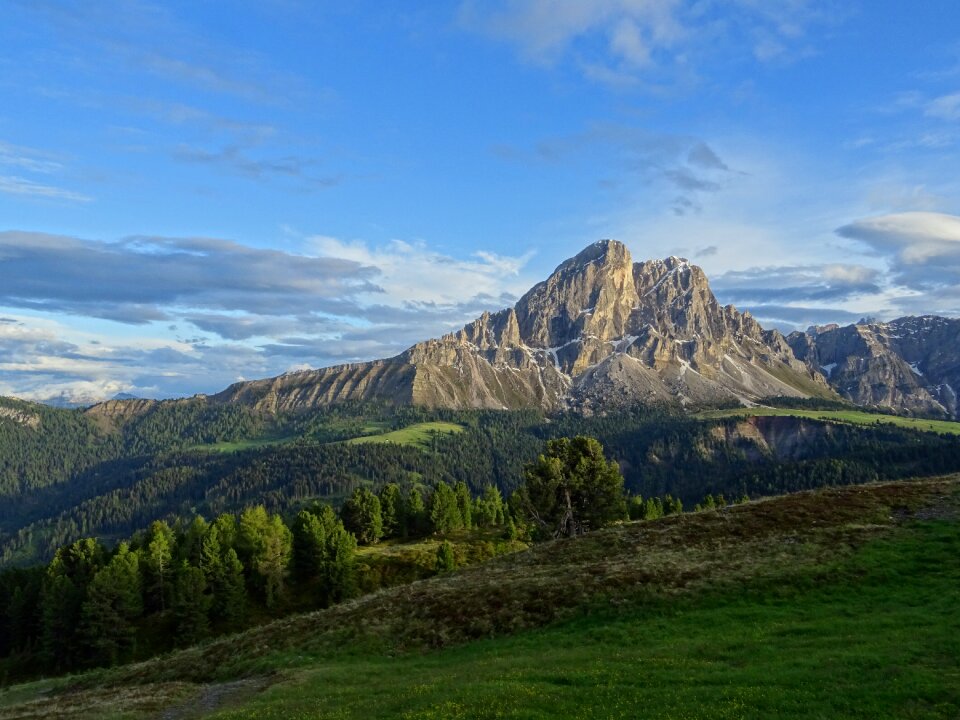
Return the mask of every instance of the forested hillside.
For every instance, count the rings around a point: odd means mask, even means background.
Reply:
[[[3,400],[6,415],[0,416],[0,563],[22,565],[50,560],[57,547],[93,535],[110,544],[148,526],[154,520],[176,521],[242,511],[246,506],[262,504],[270,511],[290,515],[317,498],[337,505],[357,487],[379,488],[387,482],[431,488],[438,482],[464,482],[475,494],[491,483],[507,494],[517,485],[523,464],[535,458],[548,438],[582,434],[596,437],[620,464],[630,490],[649,497],[673,494],[689,507],[709,493],[753,497],[827,485],[960,470],[960,446],[955,437],[916,432],[884,423],[862,427],[793,417],[699,419],[669,412],[641,409],[590,417],[574,414],[547,417],[535,411],[456,411],[349,404],[312,412],[269,416],[236,406],[216,406],[198,398],[171,403],[147,403],[134,414],[106,416]],[[425,432],[409,442],[341,442],[358,436],[378,441],[384,433],[430,421],[442,421],[463,428],[455,434]]]

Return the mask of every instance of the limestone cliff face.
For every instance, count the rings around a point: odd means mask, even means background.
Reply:
[[[960,320],[931,316],[901,318],[888,323],[860,324],[791,334],[789,341],[797,357],[811,368],[820,370],[839,394],[857,404],[890,408],[895,410],[960,418],[957,395],[960,385]]]
[[[765,331],[750,315],[718,304],[701,269],[677,257],[634,264],[625,245],[606,239],[593,244],[559,266],[546,280],[536,285],[511,308],[484,314],[457,332],[418,344],[392,359],[288,374],[277,378],[236,384],[210,400],[217,402],[245,402],[270,412],[304,409],[350,400],[381,400],[393,403],[458,408],[575,408],[587,412],[627,403],[672,403],[692,406],[732,400],[746,402],[773,395],[832,395],[820,371],[796,360],[787,342],[777,331]]]

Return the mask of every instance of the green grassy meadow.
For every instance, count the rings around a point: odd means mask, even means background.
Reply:
[[[878,414],[852,410],[815,410],[761,407],[751,407],[708,411],[698,414],[698,418],[711,419],[733,417],[784,416],[800,417],[824,421],[849,423],[859,425],[869,425],[888,424],[919,431],[960,435],[960,422],[946,421]]]
[[[615,526],[577,539],[544,543],[448,574],[385,590],[318,612],[295,616],[146,662],[57,681],[18,686],[0,692],[0,719],[17,718],[406,718],[718,718],[957,718],[960,710],[960,477],[822,489],[715,510]]]
[[[464,426],[455,423],[439,421],[416,423],[398,430],[372,435],[362,436],[346,441],[353,444],[368,443],[392,443],[414,445],[428,448],[433,436],[439,434],[451,434],[463,432]]]
[[[896,537],[873,541],[839,564],[798,575],[788,582],[758,581],[737,590],[655,607],[597,610],[555,627],[426,654],[352,657],[291,672],[284,680],[238,708],[222,710],[216,718],[684,718],[955,718],[960,716],[960,558],[960,524],[928,521],[911,527]]]

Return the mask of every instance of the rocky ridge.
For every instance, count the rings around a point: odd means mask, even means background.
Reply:
[[[606,239],[593,244],[559,266],[546,280],[533,287],[511,308],[483,315],[456,332],[417,344],[394,358],[291,373],[276,378],[238,383],[210,398],[214,402],[242,402],[270,412],[297,411],[344,401],[373,400],[433,407],[511,409],[532,407],[549,411],[570,408],[587,412],[614,405],[641,402],[694,406],[730,402],[750,403],[770,395],[833,395],[820,371],[796,360],[785,338],[776,330],[765,331],[751,315],[718,303],[702,270],[679,257],[634,263],[625,245]]]
[[[960,390],[960,320],[935,316],[902,317],[887,323],[870,322],[803,333],[792,333],[788,340],[797,358],[806,363],[812,371],[819,370],[840,395],[858,405],[873,406],[924,415],[940,415],[960,419],[960,406],[957,395]]]

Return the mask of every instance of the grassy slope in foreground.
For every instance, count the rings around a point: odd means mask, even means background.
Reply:
[[[960,422],[946,421],[878,414],[852,410],[815,410],[760,407],[708,411],[698,414],[698,417],[710,419],[732,417],[777,416],[792,416],[832,422],[841,422],[862,425],[874,425],[885,423],[920,431],[960,435]]]
[[[652,522],[627,524],[572,541],[547,544],[464,571],[376,594],[322,612],[299,616],[142,664],[47,685],[13,688],[0,697],[0,717],[139,717],[179,698],[166,717],[195,717],[186,710],[207,707],[224,717],[373,718],[603,717],[724,718],[778,717],[955,718],[960,710],[960,544],[960,480],[953,478],[829,489]],[[52,694],[30,702],[42,689]]]

